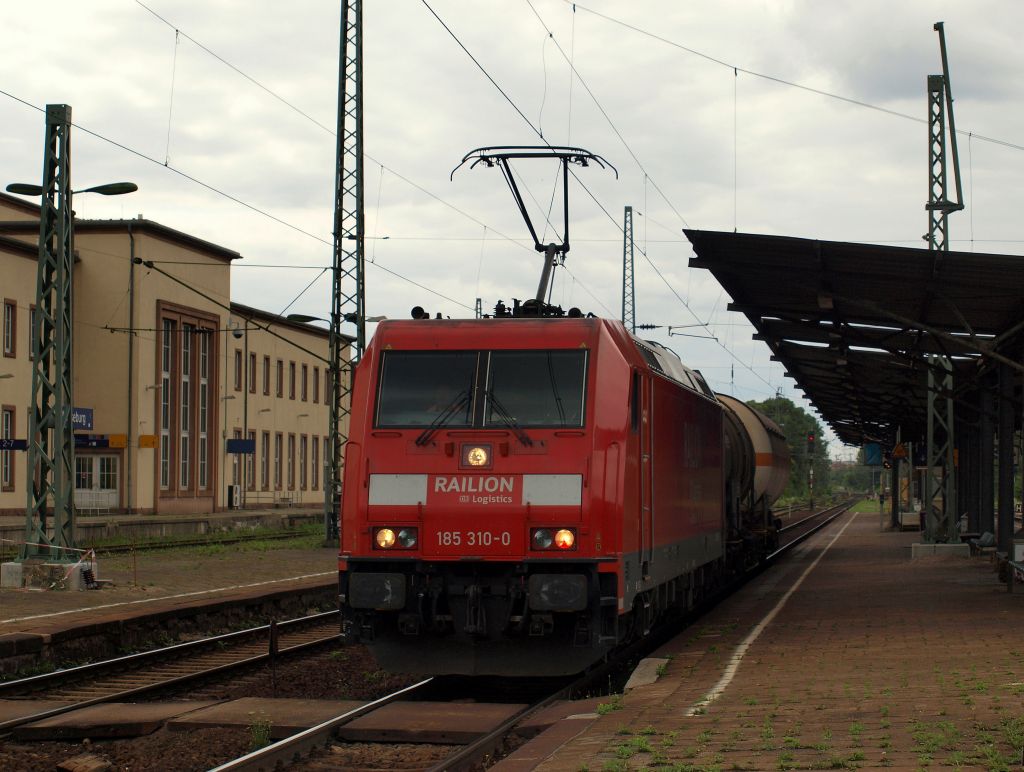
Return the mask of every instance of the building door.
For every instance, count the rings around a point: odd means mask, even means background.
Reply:
[[[79,510],[109,511],[119,507],[119,456],[111,454],[102,454],[98,455],[75,455],[75,507]]]

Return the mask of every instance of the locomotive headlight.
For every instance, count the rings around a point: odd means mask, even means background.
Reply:
[[[418,531],[416,527],[384,527],[375,529],[373,535],[376,548],[388,550],[393,549],[414,549],[418,542]]]
[[[375,533],[375,541],[378,547],[382,549],[390,549],[395,545],[397,538],[395,531],[390,528],[380,528]]]
[[[536,528],[531,531],[531,549],[536,550],[556,551],[561,550],[576,550],[576,530],[571,528]]]
[[[479,445],[467,445],[462,446],[462,464],[464,467],[487,468],[491,466],[491,446],[483,444]]]
[[[554,541],[553,532],[549,529],[542,528],[534,530],[532,537],[533,548],[543,550],[550,549]]]
[[[418,540],[416,528],[405,527],[399,530],[397,536],[397,541],[399,546],[406,549],[410,549],[416,546]]]

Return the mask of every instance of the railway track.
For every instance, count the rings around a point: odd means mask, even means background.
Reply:
[[[857,499],[850,499],[815,512],[785,526],[779,532],[784,539],[784,543],[776,550],[767,556],[765,564],[769,564],[819,531],[827,526],[844,513],[855,503]]]
[[[437,679],[428,679],[335,717],[317,726],[217,767],[213,772],[254,772],[284,767],[309,772],[347,767],[341,760],[344,753],[337,737],[345,725],[397,701],[413,700],[419,697],[435,683]],[[442,772],[478,768],[489,758],[493,758],[516,727],[532,715],[556,701],[586,691],[589,686],[610,682],[609,673],[643,657],[673,635],[679,633],[677,629],[665,631],[623,649],[616,660],[605,664],[567,685],[562,686],[532,701],[505,721],[470,743],[443,752],[441,760],[418,765],[413,762],[404,763],[402,768]],[[796,521],[781,530],[788,535],[785,545],[771,555],[769,560],[774,560],[832,522],[849,508],[851,501],[832,506]],[[423,759],[426,754],[421,747],[418,758]]]
[[[29,698],[69,702],[68,705],[0,723],[0,734],[7,733],[17,726],[100,703],[134,700],[141,696],[207,679],[234,670],[267,662],[273,657],[287,656],[339,640],[338,611],[330,611],[157,649],[22,679],[0,683],[0,699]]]
[[[486,711],[497,704],[472,702],[479,697],[448,685],[445,679],[429,678],[337,716],[316,726],[216,767],[212,772],[253,772],[285,768],[306,772],[352,768],[389,768],[389,763],[378,760],[367,762],[366,757],[377,753],[384,759],[402,739],[383,739],[376,741],[339,739],[345,732],[346,725],[397,703],[407,703],[411,706],[429,699],[431,691],[443,693],[445,702],[474,711]],[[434,772],[475,769],[496,756],[516,727],[538,712],[558,701],[585,690],[600,679],[600,674],[589,673],[569,683],[563,682],[545,691],[540,691],[523,704],[508,705],[508,717],[464,744],[447,742],[443,744],[416,742],[415,754],[406,753],[400,768],[407,771]],[[356,749],[361,762],[346,761],[349,749]],[[439,704],[435,701],[426,703],[425,708]],[[479,690],[481,685],[477,684],[470,689]]]

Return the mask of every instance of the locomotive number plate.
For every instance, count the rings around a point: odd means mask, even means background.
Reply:
[[[436,532],[435,546],[443,548],[460,547],[472,548],[477,547],[489,548],[494,547],[510,547],[512,543],[512,534],[508,531],[466,530],[440,530]]]
[[[518,522],[513,518],[492,517],[485,520],[475,517],[449,517],[425,523],[422,533],[422,549],[424,557],[465,558],[493,558],[521,555],[525,548],[523,530]]]

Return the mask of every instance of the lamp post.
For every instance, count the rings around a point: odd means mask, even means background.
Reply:
[[[72,349],[72,275],[74,244],[73,194],[90,192],[102,195],[118,195],[138,190],[137,185],[130,182],[111,183],[72,191],[70,181],[70,143],[71,109],[69,105],[51,104],[46,107],[46,128],[42,185],[15,183],[6,186],[7,191],[18,195],[41,196],[39,250],[37,274],[36,312],[32,326],[33,369],[30,405],[25,543],[20,552],[19,558],[41,557],[74,560],[74,465]],[[52,538],[47,533],[47,511],[51,498],[53,511]]]

